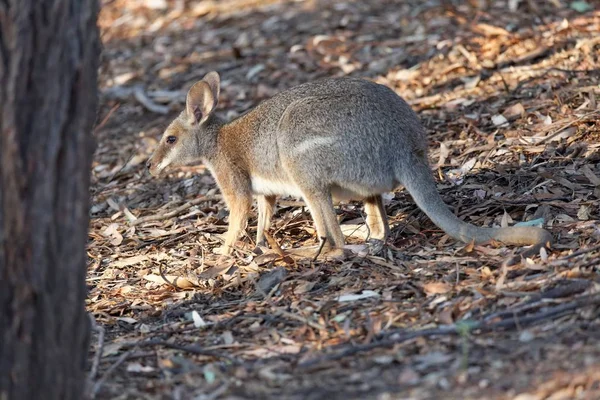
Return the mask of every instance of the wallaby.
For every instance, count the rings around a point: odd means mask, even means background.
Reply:
[[[220,91],[220,78],[217,72],[210,72],[203,79],[192,86],[187,95],[186,108],[168,127],[147,166],[152,175],[158,175],[168,166],[179,166],[202,159],[214,176],[230,211],[228,231],[220,253],[229,254],[247,223],[253,195],[257,196],[258,210],[257,244],[264,245],[264,233],[269,227],[277,194],[301,197],[308,206],[324,251],[336,254],[344,247],[344,239],[333,205],[337,200],[363,200],[370,237],[384,242],[390,232],[381,195],[402,185],[435,224],[453,238],[466,242],[485,243],[493,240],[511,245],[535,245],[526,252],[532,254],[551,244],[552,235],[544,229],[532,227],[480,228],[459,219],[452,213],[440,197],[428,163],[426,135],[417,115],[404,100],[388,87],[366,80],[354,78],[332,78],[303,84],[277,94],[231,122],[225,122],[215,114]]]

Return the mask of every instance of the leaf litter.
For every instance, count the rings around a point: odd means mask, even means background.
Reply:
[[[92,172],[87,308],[104,334],[96,333],[90,365],[98,363],[91,395],[96,398],[392,398],[466,398],[523,399],[600,398],[599,296],[600,232],[600,111],[600,15],[596,2],[474,1],[470,2],[225,0],[221,1],[157,0],[103,0],[99,23],[104,47],[100,76],[101,107],[95,134],[98,142]],[[287,252],[291,247],[316,246],[310,215],[302,201],[282,199],[269,236],[270,248],[254,253],[255,214],[234,258],[212,254],[226,229],[227,211],[211,176],[203,165],[182,167],[159,179],[151,178],[143,167],[168,122],[183,108],[187,88],[213,68],[221,73],[224,82],[218,112],[231,119],[285,88],[327,76],[360,76],[389,86],[406,99],[419,114],[429,134],[430,158],[442,197],[459,217],[480,226],[545,225],[557,240],[553,249],[514,266],[501,265],[513,248],[459,244],[437,229],[401,189],[385,197],[392,234],[381,254],[352,257],[338,262],[293,259]],[[366,235],[361,204],[341,204],[339,214],[350,246],[361,246]]]

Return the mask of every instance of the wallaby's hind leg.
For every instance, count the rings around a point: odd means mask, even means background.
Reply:
[[[303,190],[304,195],[303,197],[309,209],[317,230],[317,235],[321,241],[324,237],[326,241],[324,248],[324,252],[328,252],[332,257],[343,256],[344,237],[336,217],[335,211],[332,200],[331,193],[327,191],[315,191]]]
[[[364,207],[366,215],[366,222],[369,228],[369,239],[376,239],[385,242],[390,232],[389,226],[386,213],[381,195],[377,195],[364,199]]]
[[[269,229],[276,199],[276,196],[271,195],[271,196],[257,196],[258,215],[257,232],[256,242],[257,246],[265,246],[265,231]]]

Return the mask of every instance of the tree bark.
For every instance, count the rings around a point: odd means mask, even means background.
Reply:
[[[99,50],[97,19],[98,5],[96,0],[0,0],[0,399],[82,399],[89,338],[89,323],[84,306],[86,291],[85,283],[89,193],[89,176],[94,143],[91,131],[95,116],[97,100],[97,73]]]

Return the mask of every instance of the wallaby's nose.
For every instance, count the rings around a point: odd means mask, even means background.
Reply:
[[[146,164],[147,169],[151,169],[152,164],[150,160],[148,160]]]

